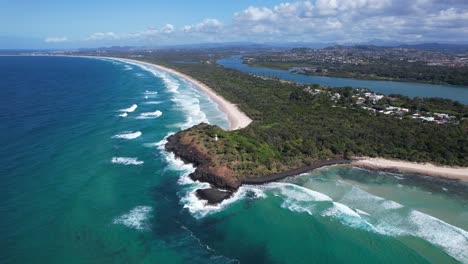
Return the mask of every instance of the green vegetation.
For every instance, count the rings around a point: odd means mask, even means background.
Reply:
[[[352,64],[339,64],[315,62],[294,61],[282,62],[259,61],[248,64],[255,67],[268,68],[287,70],[293,67],[307,67],[315,69],[302,71],[300,73],[308,75],[338,77],[377,80],[385,80],[402,81],[419,82],[440,84],[463,85],[468,85],[468,67],[429,66],[423,63],[391,62],[382,62],[364,63],[356,65]]]
[[[236,172],[237,176],[264,175],[300,167],[321,160],[357,156],[385,157],[420,162],[432,162],[440,164],[468,166],[468,127],[466,118],[468,111],[467,106],[446,99],[409,99],[403,96],[387,97],[381,101],[411,108],[431,111],[448,112],[457,117],[457,124],[440,124],[407,118],[397,118],[380,114],[373,114],[357,105],[351,88],[322,88],[325,92],[314,95],[304,91],[305,85],[298,85],[271,80],[266,80],[206,62],[195,64],[180,64],[166,58],[145,56],[145,60],[169,66],[196,78],[209,86],[228,100],[238,105],[250,117],[254,120],[247,128],[236,131],[224,131],[216,126],[202,125],[188,130],[194,141],[203,146],[215,161],[216,165],[225,165]],[[328,92],[341,94],[340,100],[331,100]],[[213,139],[218,135],[218,140]]]

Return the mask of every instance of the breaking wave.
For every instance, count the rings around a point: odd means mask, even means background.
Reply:
[[[142,113],[137,117],[135,118],[140,119],[151,119],[160,117],[162,114],[162,112],[158,110],[157,110],[153,112],[148,112]]]
[[[124,112],[128,112],[130,113],[136,110],[138,106],[136,105],[138,104],[133,104],[131,107],[124,109],[119,110],[119,111]]]
[[[145,162],[141,161],[140,161],[136,158],[126,157],[113,157],[111,161],[111,162],[115,164],[130,165],[141,165]]]
[[[113,136],[112,138],[125,139],[134,139],[139,137],[143,134],[139,131],[135,132],[131,132],[119,134]]]
[[[119,224],[124,225],[128,227],[133,228],[140,231],[147,230],[149,229],[148,217],[152,210],[152,208],[148,206],[138,206],[134,208],[129,212],[118,217],[113,220],[113,224]]]

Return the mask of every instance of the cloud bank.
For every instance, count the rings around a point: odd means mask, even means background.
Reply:
[[[66,37],[49,37],[44,40],[44,42],[49,43],[56,43],[65,42],[69,39]]]
[[[291,42],[295,41],[314,42],[364,42],[376,39],[382,40],[406,42],[427,42],[431,41],[446,42],[467,41],[468,31],[468,1],[462,0],[415,0],[411,1],[403,0],[318,0],[308,1],[285,2],[275,6],[266,7],[260,6],[252,6],[234,13],[232,17],[223,22],[215,18],[207,18],[198,23],[177,28],[170,23],[158,28],[152,27],[142,31],[126,33],[97,32],[85,37],[85,41],[117,40],[130,42],[155,43],[165,43],[169,44],[220,41]],[[49,42],[59,42],[63,38],[48,38]]]

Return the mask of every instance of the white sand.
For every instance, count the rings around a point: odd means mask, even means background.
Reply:
[[[414,173],[447,178],[456,179],[468,182],[468,167],[455,167],[437,166],[430,163],[417,163],[405,161],[384,159],[382,158],[377,158],[361,157],[353,161],[352,165],[360,167],[364,167],[376,169],[395,169],[404,172]]]
[[[252,121],[248,116],[244,113],[234,104],[226,100],[215,92],[209,87],[203,83],[185,74],[169,68],[156,64],[149,63],[135,60],[119,58],[101,57],[106,58],[114,59],[122,61],[128,61],[133,63],[137,63],[152,66],[158,69],[172,74],[182,78],[193,84],[197,88],[208,95],[212,101],[213,101],[217,104],[219,109],[224,112],[227,116],[230,124],[230,130],[235,130],[243,128],[248,126]]]

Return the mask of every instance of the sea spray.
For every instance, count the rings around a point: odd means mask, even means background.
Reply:
[[[111,160],[111,162],[115,164],[130,165],[142,165],[144,162],[137,159],[138,158],[126,157],[113,157]]]
[[[137,108],[138,107],[137,104],[134,104],[128,108],[124,109],[121,109],[118,111],[130,113],[135,111]]]
[[[152,208],[148,206],[137,206],[127,213],[120,216],[114,219],[113,222],[115,224],[119,224],[124,225],[128,227],[133,228],[140,231],[147,230],[149,229],[149,225],[148,221],[147,221],[152,210]]]
[[[137,115],[136,119],[152,119],[160,117],[163,113],[161,111],[157,110],[153,112],[147,112],[141,113],[138,117]]]
[[[123,139],[134,139],[140,137],[142,134],[142,132],[138,131],[134,132],[126,132],[112,136],[112,138]]]

